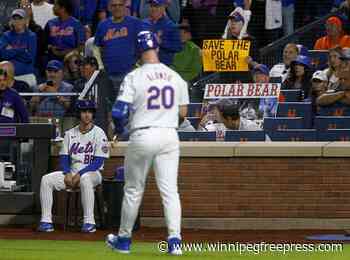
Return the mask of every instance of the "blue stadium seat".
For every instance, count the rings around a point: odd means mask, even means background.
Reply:
[[[201,115],[202,103],[192,103],[188,104],[188,112],[187,116],[190,117],[199,117]]]
[[[291,129],[302,129],[303,127],[303,118],[301,117],[290,118],[288,117],[276,117],[278,118],[270,117],[265,117],[264,120],[264,130],[269,133],[269,132],[278,130]]]
[[[251,141],[249,142],[256,141],[265,141],[265,132],[263,131],[246,131],[234,130],[230,130],[225,132],[225,141],[238,142],[244,142]]]
[[[180,131],[178,133],[180,141],[216,141],[216,131],[197,131],[199,132],[193,131]]]
[[[338,102],[331,106],[323,106],[319,107],[318,111],[318,115],[323,116],[350,116],[350,106],[345,105],[339,102]]]
[[[196,129],[197,129],[200,122],[200,117],[187,117],[186,119],[190,121],[191,125]]]
[[[323,70],[327,68],[328,66],[328,54],[329,54],[328,50],[309,50],[309,55],[311,59],[315,70]]]
[[[330,129],[332,130],[324,131],[319,131],[318,134],[318,140],[321,141],[350,141],[350,129]]]
[[[272,141],[316,141],[317,139],[317,131],[314,129],[285,129],[287,130],[282,130],[269,133],[269,137],[270,137]]]
[[[299,117],[303,117],[304,124],[304,128],[310,128],[312,124],[312,109],[311,102],[286,102],[284,103],[280,103],[278,104],[277,113],[277,117],[288,117],[292,118]]]
[[[350,118],[348,115],[347,117],[343,116],[317,116],[315,119],[314,124],[315,128],[320,131],[326,131],[330,129],[350,129]]]
[[[280,95],[280,100],[283,100],[283,102],[299,102],[301,99],[301,90],[295,89],[297,90],[281,90]]]

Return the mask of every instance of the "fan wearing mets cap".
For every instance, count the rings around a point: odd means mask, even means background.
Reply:
[[[177,185],[179,158],[179,141],[176,129],[178,125],[179,115],[184,118],[187,113],[187,105],[189,101],[188,88],[186,82],[174,71],[160,62],[157,54],[158,44],[155,35],[149,31],[141,31],[137,37],[137,47],[141,55],[142,66],[127,75],[122,83],[120,92],[112,111],[112,116],[115,122],[117,135],[122,134],[128,121],[130,125],[130,141],[125,158],[125,183],[120,226],[118,235],[109,234],[106,239],[108,246],[122,253],[129,253],[130,249],[132,230],[142,198],[149,169],[153,165],[157,185],[161,195],[168,232],[168,254],[176,255],[183,254],[180,248],[181,240],[180,226],[181,222],[181,208]]]
[[[42,177],[40,191],[40,197],[42,213],[41,221],[37,231],[46,232],[50,232],[54,231],[52,220],[53,190],[76,189],[80,187],[82,204],[84,219],[81,231],[85,233],[91,233],[96,231],[96,227],[94,217],[94,187],[101,184],[102,178],[100,172],[103,168],[105,159],[109,157],[109,149],[106,135],[102,129],[93,124],[93,119],[96,108],[95,103],[91,100],[78,100],[76,106],[80,123],[76,126],[65,132],[63,144],[60,153],[60,164],[61,170],[50,173]]]

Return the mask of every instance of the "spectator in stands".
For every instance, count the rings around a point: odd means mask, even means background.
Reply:
[[[36,34],[37,42],[37,50],[35,60],[34,68],[36,77],[37,77],[37,82],[41,82],[41,77],[44,76],[45,68],[44,62],[45,58],[45,52],[46,48],[43,44],[45,37],[43,28],[34,21],[32,7],[28,0],[22,0],[21,3],[20,7],[24,9],[26,12],[29,21],[28,22],[28,29]]]
[[[262,114],[263,118],[266,117],[275,117],[276,115],[278,103],[277,97],[275,98],[261,98],[259,102],[259,112]],[[254,67],[252,71],[253,77],[253,81],[256,83],[269,83],[270,79],[269,74],[269,70],[267,66],[263,64],[259,64]]]
[[[309,57],[301,55],[298,55],[296,59],[295,60],[291,62],[291,66],[287,78],[283,83],[282,85],[282,89],[301,89],[302,93],[301,98],[301,100],[307,99],[311,88],[310,84],[311,80],[312,73],[311,70],[311,62]]]
[[[54,14],[59,17],[52,19],[48,21],[45,27],[45,34],[47,38],[45,43],[47,47],[49,56],[49,60],[58,60],[63,61],[64,57],[70,52],[74,50],[81,51],[85,42],[85,34],[84,29],[80,21],[75,18],[71,16],[73,10],[73,6],[71,1],[63,0],[55,0],[54,9]]]
[[[270,71],[270,77],[280,77],[282,78],[282,82],[284,82],[287,77],[289,71],[290,65],[293,60],[295,60],[299,53],[299,50],[296,44],[292,43],[288,43],[285,47],[283,51],[283,63],[279,63],[273,66]]]
[[[327,35],[317,40],[314,46],[314,49],[319,50],[328,50],[337,46],[340,46],[341,48],[350,47],[350,36],[344,34],[342,22],[338,17],[333,16],[329,18],[328,19],[326,23],[326,29]]]
[[[342,50],[340,47],[336,47],[329,50],[328,63],[329,67],[326,69],[324,71],[327,77],[328,81],[328,89],[335,89],[337,88],[339,84],[339,80],[337,75],[341,69],[341,66],[342,62],[340,58],[342,54]]]
[[[31,8],[33,13],[33,18],[36,24],[37,24],[43,29],[44,29],[48,21],[55,18],[55,16],[53,10],[53,5],[44,0],[33,0],[31,4]],[[28,3],[30,4],[28,0],[26,0],[24,1]]]
[[[6,72],[7,76],[8,83],[8,87],[9,87],[15,90],[19,93],[28,93],[32,92],[32,90],[29,85],[25,82],[24,81],[16,80],[14,76],[14,67],[12,63],[8,61],[3,61],[1,62],[0,63],[0,70],[3,70],[3,72]],[[28,101],[32,98],[29,96],[28,97],[24,97],[24,100]]]
[[[202,63],[201,50],[195,43],[191,41],[191,33],[189,25],[179,25],[180,31],[181,39],[183,46],[182,51],[175,54],[173,63],[172,68],[179,73],[184,80],[188,82],[190,86],[192,81],[198,77],[202,71]],[[190,92],[191,96],[197,93]]]
[[[182,45],[179,30],[173,21],[168,18],[166,14],[166,0],[150,0],[150,13],[148,18],[144,20],[146,29],[152,31],[156,34],[159,44],[159,58],[161,62],[167,65],[171,65],[173,62],[174,55],[182,50]]]
[[[142,23],[139,19],[125,15],[125,0],[110,0],[109,5],[112,15],[113,16],[101,22],[98,26],[95,36],[94,44],[98,47],[94,49],[94,56],[98,59],[102,59],[104,67],[113,83],[114,91],[116,95],[118,94],[120,85],[125,75],[132,70],[136,62],[137,56],[135,43],[137,34],[142,30]]]
[[[33,88],[36,84],[36,78],[34,74],[34,65],[36,56],[37,46],[37,39],[35,34],[27,28],[27,22],[28,22],[26,13],[24,9],[15,9],[12,13],[10,23],[10,30],[5,32],[0,39],[0,59],[5,60],[11,61],[14,65],[15,69],[15,75],[18,79],[27,82]]]
[[[227,130],[241,130],[252,131],[261,130],[261,128],[254,122],[250,120],[244,118],[240,116],[239,108],[239,104],[235,103],[230,100],[224,100],[220,100],[217,104],[217,106],[219,113],[219,118],[217,118],[217,123],[211,123],[204,125],[204,126],[200,124],[199,129],[201,131],[211,131],[224,132]],[[219,136],[221,135],[219,132]]]
[[[34,96],[31,101],[31,108],[34,113],[39,116],[59,117],[63,117],[68,109],[70,108],[70,98],[63,96],[52,96],[44,97]],[[57,60],[52,60],[48,62],[46,69],[47,78],[46,82],[38,86],[35,92],[50,93],[60,93],[71,92],[73,88],[72,85],[63,81],[63,63]]]
[[[73,92],[81,93],[88,84],[90,88],[86,90],[84,98],[87,98],[96,102],[97,107],[95,115],[95,123],[103,129],[107,133],[109,133],[109,127],[111,119],[110,113],[111,109],[111,105],[115,101],[111,99],[114,96],[112,83],[105,72],[101,70],[99,70],[99,66],[96,57],[85,57],[82,61],[80,65],[80,69],[82,77],[81,79],[76,81],[74,85]],[[70,103],[75,104],[73,101]],[[110,137],[113,135],[109,135]],[[87,83],[90,82],[91,84]]]
[[[245,12],[238,11],[235,9],[229,16],[226,28],[222,37],[224,39],[238,39],[247,40],[251,42],[250,51],[250,57],[257,61],[258,55],[255,38],[249,35],[246,30],[250,18],[250,14],[245,14]]]
[[[78,51],[74,50],[66,55],[64,59],[64,81],[65,81],[73,85],[76,80],[80,79],[80,77],[81,77],[79,68],[82,57],[79,53]]]
[[[316,101],[318,106],[326,106],[341,105],[345,105],[350,106],[350,70],[346,69],[342,70],[339,74],[340,87],[338,89],[334,90],[329,90],[325,93],[318,97]]]
[[[313,115],[317,115],[318,113],[317,99],[327,91],[328,79],[327,75],[326,75],[325,71],[322,71],[318,70],[320,71],[315,71],[313,75],[311,80],[312,86],[310,94],[308,99],[306,100],[311,102]]]
[[[175,23],[179,23],[181,14],[180,11],[180,1],[174,0],[166,0],[165,3],[166,13],[169,18]],[[146,0],[140,0],[139,3],[139,8],[138,8],[141,19],[144,19],[148,17],[151,11],[151,5],[152,1]]]
[[[23,100],[15,90],[10,87],[8,79],[7,71],[1,68],[0,71],[0,123],[29,123],[29,118],[27,109],[24,104]]]

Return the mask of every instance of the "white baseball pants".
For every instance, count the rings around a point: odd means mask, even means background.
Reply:
[[[155,173],[156,182],[161,195],[165,218],[168,229],[168,233],[169,237],[177,237],[181,239],[181,207],[177,184],[179,157],[179,142],[178,135],[175,129],[169,128],[150,128],[135,131],[130,137],[130,142],[126,152],[125,163],[125,180],[123,204],[122,205],[121,223],[118,236],[131,237],[133,226],[135,222],[143,195],[147,176],[149,170],[152,165]]]
[[[43,176],[41,181],[40,192],[40,196],[42,213],[41,222],[45,222],[52,223],[52,216],[53,194],[54,190],[58,191],[66,189],[64,181],[65,176],[62,171],[56,171]],[[84,223],[95,224],[94,213],[94,187],[102,183],[102,177],[99,171],[95,172],[88,172],[81,176],[80,182],[81,198],[84,217]]]

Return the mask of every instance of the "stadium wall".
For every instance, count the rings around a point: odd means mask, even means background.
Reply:
[[[183,209],[183,226],[194,228],[233,229],[346,229],[350,227],[350,177],[349,173],[350,163],[350,143],[345,143],[205,143],[194,143],[188,142],[181,145],[182,158],[180,163],[179,188]],[[142,223],[147,226],[164,226],[162,206],[153,173],[149,176],[141,211]],[[112,156],[105,165],[104,176],[109,177],[113,176],[115,167],[122,165],[126,144],[122,143],[112,150]],[[53,165],[57,164],[57,157]]]

